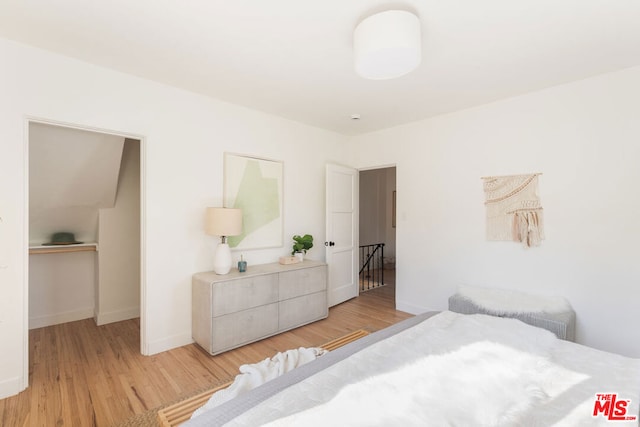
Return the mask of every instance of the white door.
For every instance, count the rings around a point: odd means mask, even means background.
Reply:
[[[328,305],[333,306],[358,295],[358,172],[354,169],[336,165],[328,164],[326,168],[326,261],[328,265]]]

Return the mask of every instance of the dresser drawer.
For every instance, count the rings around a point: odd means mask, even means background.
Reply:
[[[327,302],[327,296],[326,291],[316,293],[294,298],[279,302],[279,330],[283,331],[297,327],[307,323],[327,317],[328,313]]]
[[[244,310],[262,305],[273,303],[278,301],[278,278],[277,274],[269,274],[238,279],[221,282],[213,283],[211,299],[212,307],[212,316],[215,317]]]
[[[227,350],[275,334],[278,330],[278,303],[274,303],[211,319],[212,321],[212,341],[210,354],[212,354]]]
[[[308,268],[284,272],[279,273],[279,299],[284,300],[303,295],[309,294],[326,290],[326,269],[323,265],[318,267]]]
[[[194,274],[192,281],[192,337],[201,347],[213,355],[221,353],[302,325],[307,323],[327,317],[327,264],[315,261],[306,261],[302,264],[292,265],[283,265],[276,263],[252,265],[244,273],[234,269],[227,275],[218,275],[213,272],[203,272]]]

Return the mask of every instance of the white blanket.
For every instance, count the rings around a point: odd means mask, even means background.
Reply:
[[[444,312],[412,328],[376,344],[273,396],[228,424],[232,426],[254,426],[267,424],[273,426],[472,426],[578,426],[611,425],[601,410],[594,418],[593,413],[597,393],[617,393],[618,400],[627,400],[627,416],[638,416],[640,395],[640,360],[626,358],[557,339],[547,331],[529,326],[515,319],[505,319],[481,315],[462,315]],[[637,421],[614,421],[619,426],[637,425]]]
[[[560,296],[550,296],[536,295],[513,290],[467,286],[460,286],[458,290],[458,294],[472,301],[478,306],[498,315],[508,314],[535,313],[543,312],[552,313],[560,313],[572,310],[571,306],[565,298]]]
[[[227,401],[240,394],[252,389],[289,371],[313,360],[327,352],[327,350],[320,348],[301,348],[289,350],[283,353],[281,351],[271,358],[267,358],[258,363],[241,365],[239,369],[240,374],[236,376],[232,384],[228,387],[213,394],[206,404],[198,409],[192,414],[192,418],[198,416],[204,412]]]

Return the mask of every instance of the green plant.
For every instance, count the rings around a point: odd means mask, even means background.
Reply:
[[[305,253],[313,247],[313,237],[308,234],[303,235],[305,236],[295,235],[293,237],[294,242],[292,248],[292,255],[297,252],[301,252]]]

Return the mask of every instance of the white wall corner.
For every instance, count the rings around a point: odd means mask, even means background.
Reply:
[[[0,400],[17,394],[24,390],[28,387],[28,382],[23,377],[19,376],[0,381]]]
[[[396,301],[396,310],[402,311],[408,313],[416,315],[424,313],[430,311],[443,311],[441,310],[435,310],[437,309],[423,307],[397,300]]]
[[[95,316],[96,324],[99,326],[106,324],[127,320],[135,318],[140,317],[140,310],[139,306],[113,311],[100,313],[96,311]]]
[[[159,340],[152,341],[148,342],[146,347],[143,352],[144,355],[148,356],[152,355],[173,349],[194,343],[194,341],[191,336],[191,332],[187,334],[181,334],[175,335]]]

